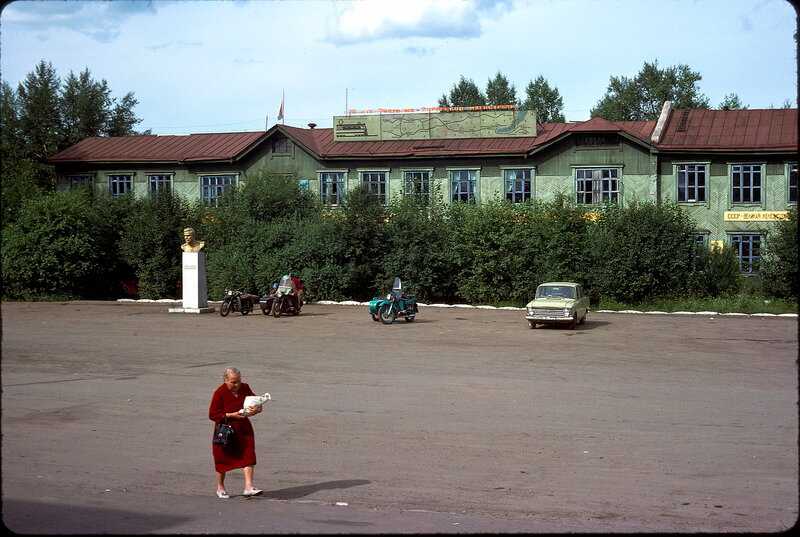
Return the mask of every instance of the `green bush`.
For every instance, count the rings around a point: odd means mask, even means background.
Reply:
[[[592,228],[590,240],[593,282],[591,286],[594,294],[636,303],[647,297],[669,295],[684,290],[691,268],[692,241],[688,238],[694,227],[687,215],[674,203],[634,200],[625,207],[615,204],[609,205],[600,210],[601,216]]]
[[[132,269],[138,282],[139,297],[148,299],[173,298],[177,297],[177,286],[181,279],[181,252],[180,246],[183,241],[182,229],[184,228],[186,210],[181,198],[170,191],[160,191],[150,196],[133,200],[129,213],[123,222],[123,230],[119,243],[121,255]]]
[[[105,201],[95,202],[93,193],[89,190],[58,191],[29,200],[20,208],[15,221],[3,227],[2,236],[3,297],[29,299],[46,295],[77,298],[95,298],[111,296],[120,292],[122,283],[118,276],[123,272],[114,238],[121,225],[114,218],[127,210],[129,199],[109,201],[108,206],[103,207]]]
[[[763,288],[764,292],[773,297],[797,300],[798,296],[798,265],[800,265],[798,257],[798,213],[796,205],[789,212],[789,219],[777,222],[771,232],[767,235],[763,249],[760,267]]]
[[[690,294],[699,297],[717,297],[728,294],[735,294],[744,287],[744,277],[740,271],[738,259],[735,252],[732,248],[710,248],[703,246],[696,246],[696,256],[695,271],[689,276],[687,288]]]

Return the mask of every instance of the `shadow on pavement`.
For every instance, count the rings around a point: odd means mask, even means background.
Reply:
[[[285,500],[290,500],[304,497],[321,490],[342,489],[363,485],[370,484],[370,480],[337,480],[308,485],[293,487],[271,491],[264,491],[261,497]]]

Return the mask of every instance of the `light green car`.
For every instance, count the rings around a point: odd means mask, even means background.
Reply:
[[[573,282],[547,282],[538,286],[534,299],[526,305],[527,314],[525,315],[531,329],[535,328],[537,324],[568,324],[570,329],[574,330],[576,325],[585,323],[589,308],[589,298],[585,295],[581,285]]]

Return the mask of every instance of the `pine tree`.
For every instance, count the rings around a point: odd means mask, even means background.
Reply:
[[[520,108],[535,111],[537,115],[537,121],[540,123],[550,123],[567,122],[563,113],[563,100],[556,87],[551,88],[546,79],[541,74],[534,80],[530,81],[526,88],[526,99]]]

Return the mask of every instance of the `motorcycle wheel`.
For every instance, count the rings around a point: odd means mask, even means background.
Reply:
[[[380,307],[378,315],[379,315],[380,319],[383,324],[391,324],[395,319],[396,315],[394,309],[391,304],[385,304]]]
[[[370,313],[371,317],[373,321],[378,322],[380,321],[378,314],[371,312]]]
[[[415,317],[414,315],[409,315],[405,317],[404,318],[406,322],[413,322]]]
[[[273,302],[269,300],[266,304],[262,303],[261,306],[262,313],[265,315],[269,315],[271,312]]]
[[[272,309],[272,313],[275,318],[279,318],[281,314],[281,311],[283,307],[283,299],[282,297],[280,298],[276,298],[273,304]]]
[[[220,307],[220,316],[225,317],[230,313],[230,309],[231,305],[230,301],[223,301],[223,302]]]
[[[250,305],[244,304],[242,305],[241,314],[244,315],[245,315],[249,314],[252,310],[252,306]]]

